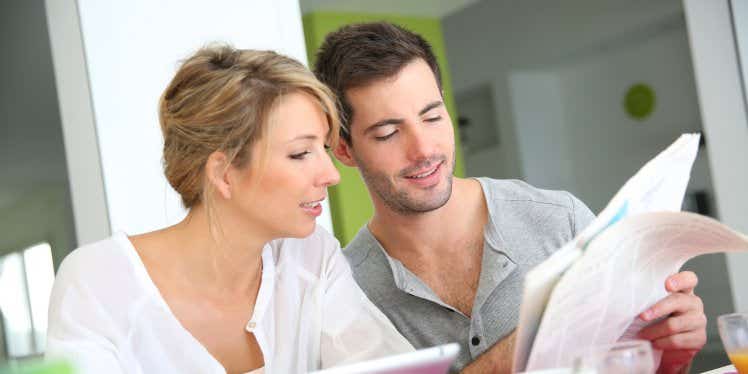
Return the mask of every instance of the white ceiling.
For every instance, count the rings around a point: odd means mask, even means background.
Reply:
[[[391,14],[435,18],[442,18],[480,0],[379,0],[375,1],[369,0],[300,0],[300,4],[302,13],[306,13],[318,11],[352,12],[359,13]]]

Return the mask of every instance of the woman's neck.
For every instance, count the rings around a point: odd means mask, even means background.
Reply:
[[[162,231],[162,238],[176,271],[181,272],[184,281],[197,289],[214,294],[219,297],[225,296],[230,298],[239,295],[243,295],[255,289],[260,280],[263,248],[272,238],[257,234],[257,230],[253,230],[245,224],[231,220],[224,216],[210,216],[203,205],[193,208],[181,222]]]

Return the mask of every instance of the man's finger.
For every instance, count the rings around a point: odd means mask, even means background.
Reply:
[[[674,350],[700,350],[706,342],[706,335],[704,330],[697,330],[689,332],[673,335],[657,339],[655,339],[652,343],[653,348],[659,349],[667,351]]]
[[[668,277],[665,283],[665,287],[668,292],[677,292],[692,293],[695,288],[698,284],[698,278],[694,272],[688,271],[684,271],[679,273],[672,275]]]
[[[703,302],[698,296],[679,293],[674,293],[669,295],[639,315],[641,319],[648,322],[675,313],[682,314],[694,310],[700,313],[703,311]]]
[[[707,322],[706,317],[703,313],[693,312],[671,317],[647,327],[641,330],[638,334],[640,338],[648,340],[653,340],[681,333],[688,332],[705,328]]]

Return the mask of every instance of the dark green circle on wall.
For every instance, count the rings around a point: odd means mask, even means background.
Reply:
[[[655,109],[656,97],[653,89],[648,84],[638,83],[633,85],[627,90],[624,101],[624,107],[627,114],[634,119],[639,120],[643,120],[650,116]]]

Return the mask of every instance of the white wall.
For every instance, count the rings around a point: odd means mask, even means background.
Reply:
[[[456,93],[487,83],[493,87],[500,146],[466,158],[467,171],[478,170],[489,176],[522,178],[541,187],[567,189],[579,195],[595,211],[600,210],[621,184],[649,159],[671,142],[682,132],[699,132],[701,126],[682,6],[678,0],[660,1],[625,0],[615,1],[573,0],[561,3],[542,0],[530,0],[519,2],[482,1],[444,19],[445,38]],[[631,119],[624,113],[622,103],[626,88],[637,82],[645,82],[654,86],[657,96],[657,108],[652,117],[641,123]],[[697,186],[709,189],[708,163],[699,160],[694,179]]]
[[[560,79],[565,121],[568,131],[567,140],[571,149],[571,174],[577,182],[575,191],[596,212],[602,209],[618,188],[645,163],[670,144],[682,133],[702,131],[684,22],[681,22],[644,38],[622,39],[604,49],[565,63],[557,69]],[[650,85],[655,92],[656,102],[654,112],[644,120],[631,119],[625,112],[623,105],[626,90],[632,85],[641,82]],[[707,174],[705,180],[696,181],[702,185],[710,185]],[[524,128],[518,128],[519,133],[525,132]],[[542,153],[537,157],[548,157]]]
[[[737,53],[741,62],[740,66],[740,70],[742,74],[744,95],[748,86],[748,2],[744,0],[729,0],[733,25],[733,33],[737,48]]]
[[[566,109],[564,99],[569,92],[565,91],[561,74],[553,72],[535,71],[511,73],[509,79],[512,101],[512,108],[516,126],[516,138],[518,157],[525,180],[542,188],[578,191],[577,177],[574,173],[573,157],[575,153],[571,152],[572,134],[570,127],[576,124],[565,120]]]
[[[486,175],[504,178],[524,176],[519,155],[510,91],[509,74],[513,71],[540,67],[549,62],[561,61],[586,49],[596,47],[622,35],[659,22],[664,18],[680,14],[682,9],[678,0],[657,1],[639,0],[606,1],[592,0],[573,0],[560,2],[543,0],[503,1],[485,0],[443,18],[443,28],[454,88],[456,94],[488,82],[492,84],[498,125],[500,145],[492,150],[483,150],[481,154],[465,156],[466,170],[494,171]],[[470,168],[477,163],[481,165]]]
[[[157,118],[158,98],[175,72],[179,62],[200,47],[212,41],[227,42],[239,48],[272,49],[306,62],[306,55],[300,14],[297,0],[271,1],[152,1],[104,2],[96,0],[47,0],[47,7],[66,141],[78,235],[81,243],[103,238],[113,231],[123,231],[132,234],[153,230],[176,222],[185,214],[177,194],[171,189],[163,176],[161,161],[162,141]],[[320,223],[330,228],[329,216],[321,218]],[[83,165],[87,165],[79,173],[75,170]]]

